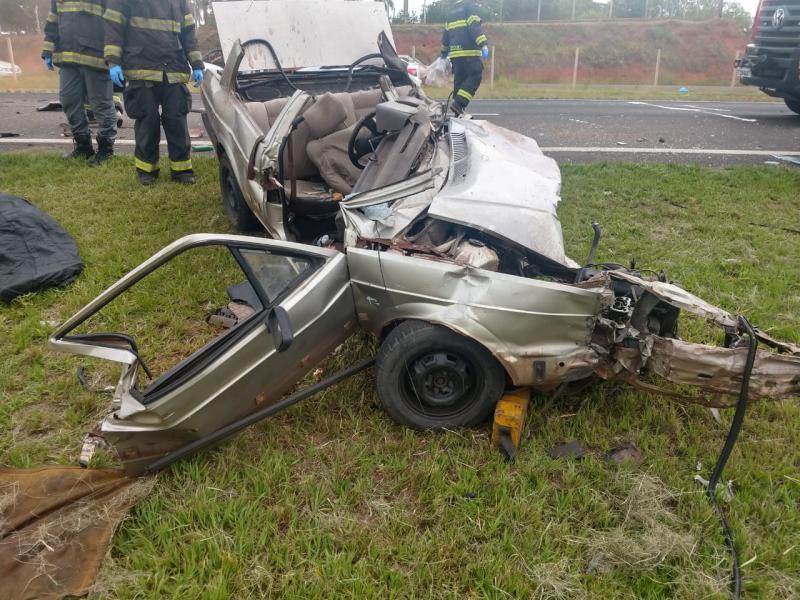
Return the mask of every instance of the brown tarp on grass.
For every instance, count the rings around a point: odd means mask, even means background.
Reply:
[[[96,576],[114,531],[131,507],[148,492],[154,479],[127,478],[121,470],[54,466],[32,469],[0,469],[0,596],[3,600],[34,599],[54,599],[87,594]]]

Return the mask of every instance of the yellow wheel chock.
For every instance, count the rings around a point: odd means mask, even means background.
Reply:
[[[518,388],[512,390],[508,390],[499,401],[495,411],[492,434],[492,444],[500,449],[508,460],[512,460],[517,456],[530,398],[530,388]]]

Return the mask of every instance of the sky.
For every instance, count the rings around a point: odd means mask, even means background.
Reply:
[[[736,0],[752,15],[754,15],[759,0]],[[420,13],[423,5],[423,0],[409,0],[409,8],[410,12]],[[402,9],[403,4],[403,0],[395,0],[395,6],[396,10]]]

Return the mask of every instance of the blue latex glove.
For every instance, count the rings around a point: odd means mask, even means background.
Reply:
[[[194,87],[199,87],[204,78],[203,70],[199,69],[193,69],[192,72],[192,76],[195,82]]]
[[[120,87],[124,86],[124,82],[125,78],[121,66],[117,65],[113,65],[110,69],[109,73],[112,80],[114,84]]]
[[[482,57],[484,61],[488,60],[489,56],[489,50],[488,46],[484,46],[483,48],[482,46]]]
[[[53,72],[54,68],[52,60],[52,56],[48,55],[43,58],[43,59],[48,69],[49,70]]]

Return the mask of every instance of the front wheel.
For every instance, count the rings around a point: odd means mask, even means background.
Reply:
[[[505,374],[501,365],[483,346],[442,326],[411,320],[402,323],[392,331],[381,346],[376,362],[376,383],[380,399],[387,413],[397,422],[418,429],[439,429],[472,426],[486,421],[493,412],[504,390]]]
[[[231,164],[226,155],[222,154],[219,159],[219,178],[223,207],[230,222],[237,231],[248,232],[258,229],[259,222],[246,202],[237,181]]]
[[[800,114],[800,99],[796,98],[784,98],[784,101],[787,107],[796,114]]]

